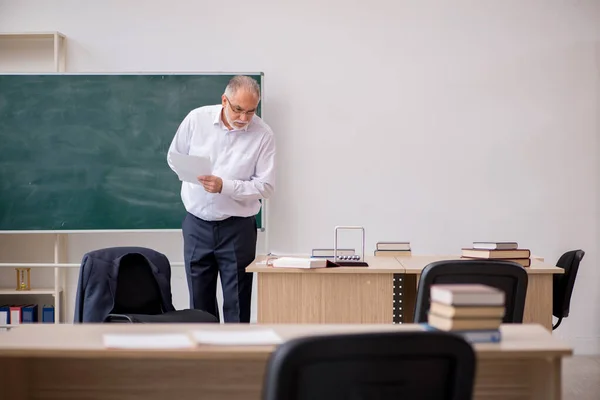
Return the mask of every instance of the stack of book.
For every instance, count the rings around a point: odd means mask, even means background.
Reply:
[[[428,314],[428,326],[434,329],[453,332],[460,334],[471,342],[497,342],[501,340],[500,328],[505,312],[505,297],[503,291],[489,286],[478,284],[433,284],[430,290],[430,308]]]
[[[462,258],[469,259],[503,260],[516,262],[524,267],[529,267],[531,264],[531,254],[529,249],[520,249],[517,242],[473,242],[473,248],[462,248]]]
[[[411,256],[411,247],[410,242],[376,242],[376,249],[374,253],[375,256],[393,256],[391,257],[400,256]]]

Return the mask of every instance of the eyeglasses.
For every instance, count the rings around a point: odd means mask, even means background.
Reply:
[[[242,109],[241,107],[237,106],[234,107],[231,102],[227,96],[225,96],[226,99],[231,111],[237,114],[242,114],[250,116],[254,115],[256,111],[255,109],[253,110],[249,110],[247,111]]]

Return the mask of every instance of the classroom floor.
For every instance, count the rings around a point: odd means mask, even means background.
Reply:
[[[598,400],[600,397],[600,356],[574,356],[563,359],[563,383],[562,387],[563,391],[563,400]]]

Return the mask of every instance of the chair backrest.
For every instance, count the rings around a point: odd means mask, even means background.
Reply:
[[[553,274],[553,315],[558,318],[568,317],[570,308],[570,302],[574,286],[580,263],[586,253],[580,249],[578,250],[572,250],[565,253],[560,257],[556,265],[556,266],[564,269],[564,274]]]
[[[291,340],[284,343],[275,350],[268,361],[263,388],[263,400],[318,400],[375,399],[382,400],[413,399],[450,400],[471,399],[476,361],[473,349],[462,337],[444,332],[395,332],[348,334],[306,337]]]
[[[414,316],[415,322],[422,323],[427,322],[427,314],[430,304],[430,287],[434,284],[444,284],[475,283],[487,285],[505,291],[505,314],[502,323],[522,323],[528,282],[528,277],[525,268],[515,262],[509,261],[485,260],[446,260],[430,263],[423,269],[419,282]]]
[[[145,257],[140,254],[134,253],[123,256],[120,265],[117,279],[115,299],[115,304],[111,313],[118,314],[147,314],[151,315],[160,314],[163,312],[160,292],[159,287],[149,264]]]

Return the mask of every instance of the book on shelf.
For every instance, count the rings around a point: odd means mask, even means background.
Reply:
[[[27,304],[29,305],[24,305],[22,308],[22,323],[37,323],[38,321],[38,305],[36,304]]]
[[[42,323],[54,323],[55,321],[55,314],[54,305],[49,304],[45,304],[42,308]]]
[[[6,325],[10,324],[10,306],[6,304],[4,305],[0,305],[0,325]]]
[[[464,305],[475,306],[495,306],[504,305],[505,299],[505,293],[498,289],[486,285],[478,284],[433,284],[430,289],[430,298],[431,302],[438,302],[443,304],[459,306]]]
[[[22,323],[22,308],[24,308],[20,305],[13,305],[11,306],[10,307],[10,324],[13,325],[17,325]]]
[[[491,241],[487,242],[483,241],[473,242],[473,249],[488,250],[514,250],[518,249],[518,242],[495,242]]]
[[[530,258],[531,254],[529,249],[501,250],[476,249],[472,248],[462,248],[462,256],[468,258],[491,259],[521,259]]]
[[[384,242],[377,242],[376,245],[376,250],[381,250],[402,251],[410,251],[411,249],[410,242],[405,241],[401,241],[395,242],[388,241]]]

